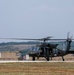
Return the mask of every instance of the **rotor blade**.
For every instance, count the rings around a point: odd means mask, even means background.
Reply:
[[[4,39],[15,40],[44,40],[45,38],[40,39],[36,39],[24,38],[0,38],[0,39]],[[49,40],[67,40],[65,39],[46,39]]]
[[[56,41],[63,40],[67,40],[65,39],[47,39],[50,40]]]
[[[4,39],[15,40],[44,40],[46,38],[39,39],[35,39],[23,38],[0,38],[0,39]],[[65,39],[47,39],[50,40],[67,40]]]
[[[73,35],[71,35],[70,39],[74,38],[73,37]]]
[[[49,39],[47,40],[59,41],[64,41],[68,39]],[[74,40],[73,38],[72,40]]]
[[[49,37],[41,38],[42,40],[47,39],[47,40],[53,37],[51,36],[47,36]]]
[[[67,34],[67,39],[69,39],[70,33],[69,31]]]
[[[0,38],[1,39],[13,40],[41,40],[39,39],[35,39],[23,38]]]
[[[46,40],[50,40],[48,39],[52,37],[50,36],[48,37],[39,39],[35,39],[25,38],[0,38],[0,39],[4,39],[15,40],[40,40],[41,41]]]

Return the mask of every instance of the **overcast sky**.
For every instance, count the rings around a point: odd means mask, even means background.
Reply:
[[[20,38],[18,37],[25,38],[40,38],[49,36],[53,36],[55,38],[66,38],[67,32],[69,32],[69,30],[74,37],[74,0],[0,0],[0,37],[7,38]]]

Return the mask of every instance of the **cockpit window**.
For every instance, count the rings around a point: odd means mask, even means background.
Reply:
[[[39,49],[39,47],[33,47],[29,49],[32,51],[38,51]]]
[[[38,51],[39,49],[37,46],[36,50]]]

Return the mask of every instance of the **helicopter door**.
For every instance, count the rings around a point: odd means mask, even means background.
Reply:
[[[58,51],[57,49],[53,49],[53,53],[55,57],[56,55],[57,57]]]

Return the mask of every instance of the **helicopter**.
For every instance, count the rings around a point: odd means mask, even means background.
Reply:
[[[40,57],[44,57],[47,61],[50,61],[51,58],[51,61],[53,57],[57,57],[61,56],[63,61],[65,61],[64,56],[68,54],[74,54],[74,50],[70,50],[71,48],[71,44],[73,39],[74,40],[73,38],[72,40],[72,35],[70,38],[69,35],[70,33],[67,34],[67,39],[51,39],[52,37],[51,36],[44,38],[39,39],[35,39],[21,38],[0,38],[1,39],[7,39],[20,40],[34,40],[43,41],[41,43],[36,45],[36,46],[31,47],[28,53],[31,58],[32,56],[32,60],[35,61],[36,57],[39,59]],[[52,41],[61,41],[59,40],[64,41],[65,44],[64,51],[63,48],[58,48],[59,44],[58,43],[54,43],[48,42],[46,42],[51,40]]]
[[[67,38],[68,39],[50,39],[50,37],[47,37],[40,40],[42,41],[43,39],[43,43],[40,44],[42,45],[38,45],[34,47],[33,46],[30,53],[29,51],[29,54],[32,58],[33,61],[35,61],[35,57],[39,58],[40,57],[45,57],[48,62],[50,60],[50,57],[52,61],[52,57],[57,57],[61,56],[63,61],[65,61],[64,57],[62,57],[68,54],[74,54],[74,53],[73,49],[71,52],[70,48],[71,48],[72,37],[73,36],[69,37],[69,32]],[[49,43],[45,42],[49,40],[65,40],[65,49],[64,50],[57,47],[59,44],[56,43],[56,44]]]

